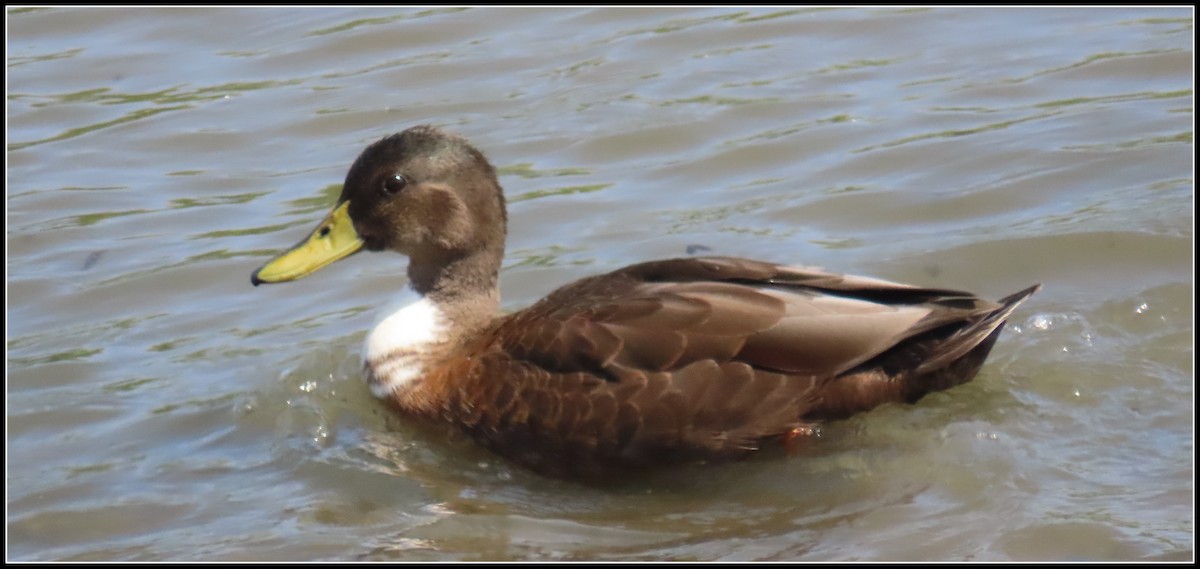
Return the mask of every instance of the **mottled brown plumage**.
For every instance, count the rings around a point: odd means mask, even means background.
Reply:
[[[642,263],[566,285],[523,311],[498,317],[497,277],[505,231],[503,194],[487,159],[464,140],[428,127],[418,127],[371,145],[352,167],[340,201],[368,250],[392,249],[410,255],[410,282],[446,324],[427,338],[367,357],[367,378],[404,413],[452,423],[499,454],[548,474],[585,476],[664,463],[738,458],[782,438],[790,441],[820,421],[843,418],[888,402],[912,403],[928,393],[970,380],[985,360],[1007,317],[1038,285],[993,303],[956,290],[925,288],[730,257],[690,258]],[[255,283],[294,279],[265,277],[276,260],[255,275]],[[403,190],[393,193],[394,179],[400,173],[406,178]],[[327,219],[314,235],[328,233]]]

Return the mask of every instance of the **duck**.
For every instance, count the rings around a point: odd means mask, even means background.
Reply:
[[[507,230],[506,200],[494,166],[469,140],[434,126],[420,124],[369,144],[351,165],[333,209],[302,242],[276,256],[252,274],[252,285],[293,281],[361,251],[398,253],[408,258],[407,283],[365,337],[362,372],[372,393],[411,420],[452,426],[501,457],[547,476],[593,478],[670,464],[719,462],[744,458],[772,447],[794,448],[820,434],[821,426],[889,403],[906,404],[971,380],[979,371],[1013,311],[1040,287],[1039,283],[993,302],[959,290],[926,287],[829,272],[818,268],[720,256],[696,256],[643,262],[569,283],[520,311],[502,313],[498,286]]]

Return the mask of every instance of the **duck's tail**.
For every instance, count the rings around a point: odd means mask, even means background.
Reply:
[[[1038,283],[1021,291],[1002,298],[998,301],[1003,307],[999,312],[1003,313],[1005,318],[1020,304],[1027,298],[1041,289],[1042,285]]]
[[[998,306],[986,313],[975,322],[947,338],[937,351],[914,370],[906,382],[906,399],[912,402],[933,391],[942,390],[972,379],[984,362],[1001,333],[1003,325],[1018,306],[1041,288],[1041,284],[1036,284],[1023,290],[1004,297],[997,302]]]
[[[915,402],[931,392],[943,390],[969,381],[977,374],[999,336],[1005,321],[1024,300],[1041,288],[1035,285],[994,302],[971,298],[976,307],[961,319],[909,338],[890,349],[877,358],[866,362],[828,383],[822,392],[822,403],[804,417],[810,420],[823,420],[843,418],[888,402]]]

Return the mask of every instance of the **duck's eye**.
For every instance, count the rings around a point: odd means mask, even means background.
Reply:
[[[394,195],[402,191],[406,186],[408,182],[404,176],[400,174],[397,174],[384,180],[383,189],[386,194]]]

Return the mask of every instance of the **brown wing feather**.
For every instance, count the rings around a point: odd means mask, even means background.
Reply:
[[[738,259],[700,258],[642,264],[568,285],[508,320],[497,333],[504,351],[521,360],[552,371],[597,373],[611,377],[614,366],[651,371],[674,370],[702,360],[741,361],[754,367],[793,374],[827,376],[840,374],[881,354],[907,338],[993,312],[999,306],[959,291],[925,288]]]

